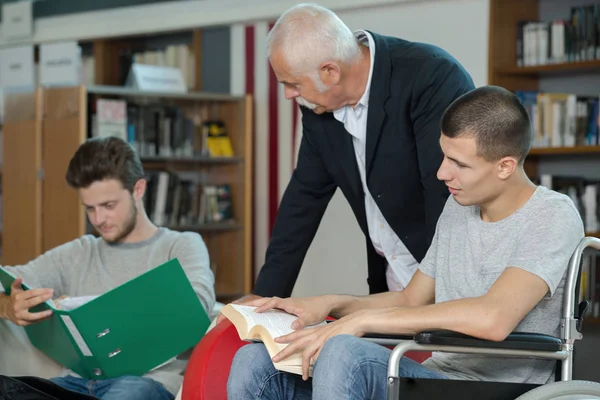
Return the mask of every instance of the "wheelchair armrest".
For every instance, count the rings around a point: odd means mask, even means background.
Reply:
[[[414,342],[414,335],[391,335],[372,333],[366,333],[362,338],[366,340],[380,345],[387,346],[395,346],[403,341],[409,341]]]
[[[501,349],[525,350],[538,351],[560,351],[562,348],[562,340],[548,335],[534,333],[515,332],[511,334],[504,340],[499,342],[482,339],[477,338],[453,331],[443,330],[420,332],[414,338],[415,342],[419,344],[470,347]]]
[[[365,339],[385,339],[401,341],[402,340],[414,340],[414,335],[390,335],[374,333],[367,333],[362,337]]]

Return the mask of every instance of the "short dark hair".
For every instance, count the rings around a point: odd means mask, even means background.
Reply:
[[[110,179],[117,179],[122,183],[123,187],[132,193],[137,180],[145,178],[142,164],[134,148],[126,141],[117,137],[97,137],[86,140],[78,149],[70,161],[66,174],[66,182],[75,189],[86,188],[95,182]]]
[[[520,101],[512,92],[497,86],[483,86],[466,93],[454,100],[446,109],[441,119],[440,127],[443,135],[451,138],[460,137],[471,137],[476,139],[477,153],[488,161],[493,162],[507,156],[516,156],[522,164],[532,146],[532,133],[531,124],[528,113]]]

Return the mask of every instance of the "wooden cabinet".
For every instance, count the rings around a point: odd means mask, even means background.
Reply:
[[[201,234],[208,248],[216,279],[216,292],[219,300],[227,301],[251,292],[253,282],[252,263],[252,186],[253,167],[252,102],[250,96],[199,93],[150,93],[110,86],[73,87],[40,89],[31,94],[8,95],[6,103],[7,117],[4,126],[4,265],[12,265],[24,263],[52,248],[87,233],[86,217],[77,192],[66,184],[65,175],[69,161],[80,144],[87,138],[92,136],[94,105],[97,99],[117,99],[132,105],[176,108],[183,110],[188,120],[193,122],[192,134],[196,145],[202,142],[202,122],[209,118],[224,122],[233,150],[233,157],[214,157],[196,152],[187,156],[141,156],[146,173],[162,171],[177,175],[183,174],[201,185],[226,185],[230,188],[233,218],[227,221],[207,223],[191,222],[181,225],[170,220],[161,224],[174,230],[195,231]]]

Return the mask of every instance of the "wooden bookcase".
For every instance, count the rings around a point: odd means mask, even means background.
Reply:
[[[567,79],[581,74],[600,73],[600,60],[524,67],[518,67],[516,50],[517,32],[517,22],[523,20],[536,20],[540,18],[540,9],[542,0],[490,0],[490,20],[489,43],[488,78],[488,84],[501,86],[512,91],[524,90],[539,91],[543,79]],[[597,160],[600,169],[600,146],[578,146],[572,147],[532,148],[525,162],[525,169],[530,177],[535,178],[539,176],[540,163],[544,161],[566,157],[576,163],[584,158]],[[584,322],[596,326],[600,325],[600,318],[587,317]],[[600,237],[600,232],[586,232],[587,236]],[[590,87],[590,93],[600,93],[600,87]],[[566,1],[566,4],[581,5],[577,3]]]
[[[253,174],[252,101],[250,97],[202,93],[203,30],[198,28],[147,36],[141,35],[92,39],[80,43],[84,53],[93,57],[94,85],[89,86],[37,89],[35,93],[7,96],[4,126],[3,203],[2,263],[6,265],[23,264],[55,246],[90,232],[86,217],[76,192],[69,188],[65,181],[65,174],[68,163],[78,145],[90,136],[90,102],[98,97],[170,104],[205,112],[208,104],[211,116],[225,121],[234,151],[234,158],[189,157],[184,159],[147,157],[142,159],[146,171],[165,171],[201,175],[203,183],[214,185],[227,184],[231,186],[235,223],[219,223],[200,225],[168,226],[173,229],[195,231],[201,234],[208,247],[216,278],[215,287],[219,301],[228,301],[250,292],[253,284],[252,249],[253,220],[252,215],[252,178]],[[192,92],[183,94],[167,93],[140,93],[119,86],[125,74],[122,63],[123,55],[163,49],[170,45],[185,45],[193,62],[193,83]]]
[[[42,252],[42,183],[40,175],[42,164],[42,91],[38,90],[32,93],[15,94],[5,97],[5,119],[3,125],[3,136],[4,144],[2,188],[3,194],[3,264],[11,265],[24,263],[34,258]]]
[[[87,101],[84,87],[60,88],[42,90],[43,95],[42,140],[42,223],[42,253],[84,234],[86,227],[86,217],[78,196],[76,192],[67,185],[65,175],[70,160],[80,144],[86,139],[86,123]]]
[[[234,158],[195,156],[184,158],[142,157],[145,171],[160,170],[178,173],[196,174],[201,177],[201,183],[213,185],[229,184],[235,223],[194,224],[183,226],[166,226],[175,230],[200,232],[207,246],[212,264],[215,268],[217,298],[222,301],[234,299],[250,292],[253,284],[252,263],[252,181],[253,171],[252,102],[250,96],[235,96],[197,92],[181,93],[151,93],[110,86],[79,87],[39,89],[33,94],[7,96],[7,118],[4,125],[4,235],[5,241],[4,264],[11,265],[25,263],[47,250],[87,233],[86,217],[77,193],[66,185],[65,174],[69,160],[77,148],[91,133],[89,129],[91,106],[96,98],[121,99],[133,103],[179,106],[191,113],[209,108],[212,115],[225,123],[233,147]],[[193,134],[198,135],[200,130],[195,129]]]
[[[540,20],[541,4],[544,0],[490,0],[489,56],[488,63],[488,84],[497,85],[513,91],[523,90],[530,91],[536,91],[540,89],[541,80],[546,78],[561,79],[561,77],[571,77],[581,74],[600,73],[600,60],[522,67],[517,67],[517,25],[520,20]],[[525,161],[525,169],[530,177],[538,177],[539,165],[541,161],[561,157],[572,157],[588,158],[595,157],[600,161],[600,146],[579,146],[571,147],[533,148]],[[600,93],[600,87],[591,87],[590,93]],[[600,232],[587,232],[588,235],[600,237]],[[580,5],[580,3],[565,1],[566,4]]]

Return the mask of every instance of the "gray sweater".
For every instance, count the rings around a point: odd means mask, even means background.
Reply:
[[[80,296],[100,295],[126,282],[139,275],[176,257],[179,261],[206,311],[210,316],[215,303],[214,276],[211,270],[208,252],[204,242],[199,234],[190,232],[178,232],[163,228],[159,228],[155,235],[144,242],[134,243],[109,244],[103,239],[88,235],[64,244],[45,253],[25,265],[9,267],[12,273],[23,278],[24,282],[35,288],[53,288],[55,297],[66,295],[73,297]],[[145,375],[162,383],[174,396],[181,386],[186,362],[178,359]],[[65,370],[64,374],[77,375],[73,372]]]

